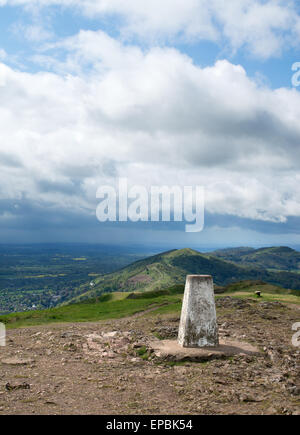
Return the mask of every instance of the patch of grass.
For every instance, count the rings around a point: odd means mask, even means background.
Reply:
[[[157,332],[153,332],[153,334],[157,339],[162,340],[165,338],[158,333]]]
[[[171,302],[167,305],[161,307],[156,310],[155,311],[155,315],[176,314],[180,314],[182,306],[182,301],[181,297],[180,299],[177,298],[174,300],[175,299],[168,301]],[[145,316],[150,316],[154,314],[150,312],[151,313],[147,313]]]
[[[137,355],[143,359],[144,360],[148,360],[150,356],[149,350],[145,347],[147,346],[142,346],[141,348],[136,351]]]
[[[167,289],[157,290],[148,291],[144,292],[135,292],[131,293],[126,297],[129,299],[144,299],[155,298],[160,296],[169,295],[174,295],[183,294],[184,292],[184,285],[176,285]]]
[[[255,295],[254,291],[248,289],[247,291],[240,291],[229,293],[231,292],[227,292],[224,294],[220,295],[216,295],[216,298],[221,298],[225,296],[229,296],[234,298],[245,299],[251,299],[257,302],[270,301],[276,301],[285,303],[289,303],[293,304],[300,305],[300,300],[299,296],[291,294],[284,294],[264,293],[262,289],[262,293],[260,298],[259,298]]]
[[[277,285],[275,285],[261,281],[251,281],[241,281],[237,282],[227,285],[224,289],[224,293],[243,292],[247,292],[251,291],[254,294],[257,290],[265,294],[282,295],[294,295],[300,299],[300,291],[296,290],[291,290],[283,288]]]
[[[129,293],[122,292],[102,294],[92,299],[69,305],[62,305],[59,307],[43,310],[36,310],[25,312],[8,314],[0,316],[0,322],[5,323],[8,328],[13,328],[51,323],[78,322],[98,321],[117,318],[128,317],[140,312],[145,317],[152,316],[173,314],[180,315],[182,304],[181,288],[174,286],[173,289],[144,293],[135,298],[128,298]],[[221,295],[216,295],[216,300],[220,297],[229,296],[236,298],[246,298],[251,299],[256,302],[263,301],[277,301],[285,303],[300,304],[300,297],[292,294],[270,293],[262,291],[262,298],[257,298],[252,287],[251,288],[226,293]],[[151,308],[155,311],[144,312]]]
[[[141,347],[141,348],[137,350],[137,354],[140,356],[143,356],[147,351],[147,350],[146,346],[145,346]]]
[[[139,408],[139,403],[137,402],[130,402],[132,403],[128,403],[127,406],[128,408],[133,409]]]
[[[0,322],[4,323],[9,328],[14,328],[26,326],[31,326],[50,323],[81,322],[96,321],[131,316],[136,313],[145,311],[151,306],[159,305],[165,303],[172,303],[175,296],[156,297],[158,298],[131,300],[126,299],[120,300],[111,300],[111,295],[103,295],[96,300],[75,304],[62,306],[57,308],[16,313],[0,316]]]
[[[146,299],[155,298],[160,296],[167,295],[169,294],[168,290],[159,290],[155,291],[149,291],[142,293],[130,293],[127,297],[127,299]]]

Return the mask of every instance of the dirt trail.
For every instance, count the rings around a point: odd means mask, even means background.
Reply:
[[[164,303],[157,305],[154,306],[142,311],[140,311],[136,313],[131,316],[126,318],[126,319],[130,319],[140,317],[148,313],[154,312],[160,308],[164,306],[168,306],[169,305],[174,304],[174,302],[164,302]]]

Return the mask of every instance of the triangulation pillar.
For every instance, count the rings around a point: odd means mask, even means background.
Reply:
[[[181,346],[193,348],[204,347],[215,347],[219,345],[217,321],[214,294],[214,289],[212,276],[208,275],[187,275],[186,282],[179,329],[178,341]]]

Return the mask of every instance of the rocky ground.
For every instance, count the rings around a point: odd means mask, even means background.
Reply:
[[[155,339],[168,339],[176,337],[179,321],[179,315],[158,315],[153,311],[128,318],[95,323],[67,324],[55,324],[8,331],[7,346],[0,348],[0,414],[288,414],[300,414],[300,348],[292,345],[292,325],[300,320],[299,307],[273,302],[258,302],[224,297],[217,301],[218,319],[221,337],[242,340],[258,346],[262,352],[260,356],[239,355],[228,359],[203,362],[171,362],[155,357],[148,344]]]

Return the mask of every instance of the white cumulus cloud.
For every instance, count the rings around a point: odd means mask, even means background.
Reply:
[[[61,49],[65,54],[56,58],[49,47],[48,58],[52,60],[53,72],[25,73],[0,63],[0,186],[0,199],[13,202],[24,200],[37,204],[93,215],[95,211],[95,194],[100,183],[113,182],[114,176],[127,176],[130,182],[148,186],[157,184],[202,185],[206,187],[206,207],[208,212],[283,223],[290,216],[300,216],[299,170],[300,116],[300,94],[294,89],[271,89],[260,86],[249,77],[242,66],[221,60],[211,67],[202,68],[195,65],[189,57],[172,48],[152,48],[144,51],[136,46],[124,45],[102,32],[82,31],[77,35],[62,41],[51,49]],[[6,216],[14,210],[3,210]]]
[[[119,17],[121,21],[120,28],[121,35],[125,38],[137,37],[144,41],[159,43],[165,41],[182,40],[188,42],[192,42],[203,39],[217,42],[221,48],[227,48],[232,52],[243,49],[255,56],[262,58],[280,55],[283,49],[297,47],[300,37],[300,19],[296,0],[168,0],[154,0],[148,1],[132,0],[1,0],[0,5],[21,6],[34,12],[46,6],[60,6],[91,17]]]

